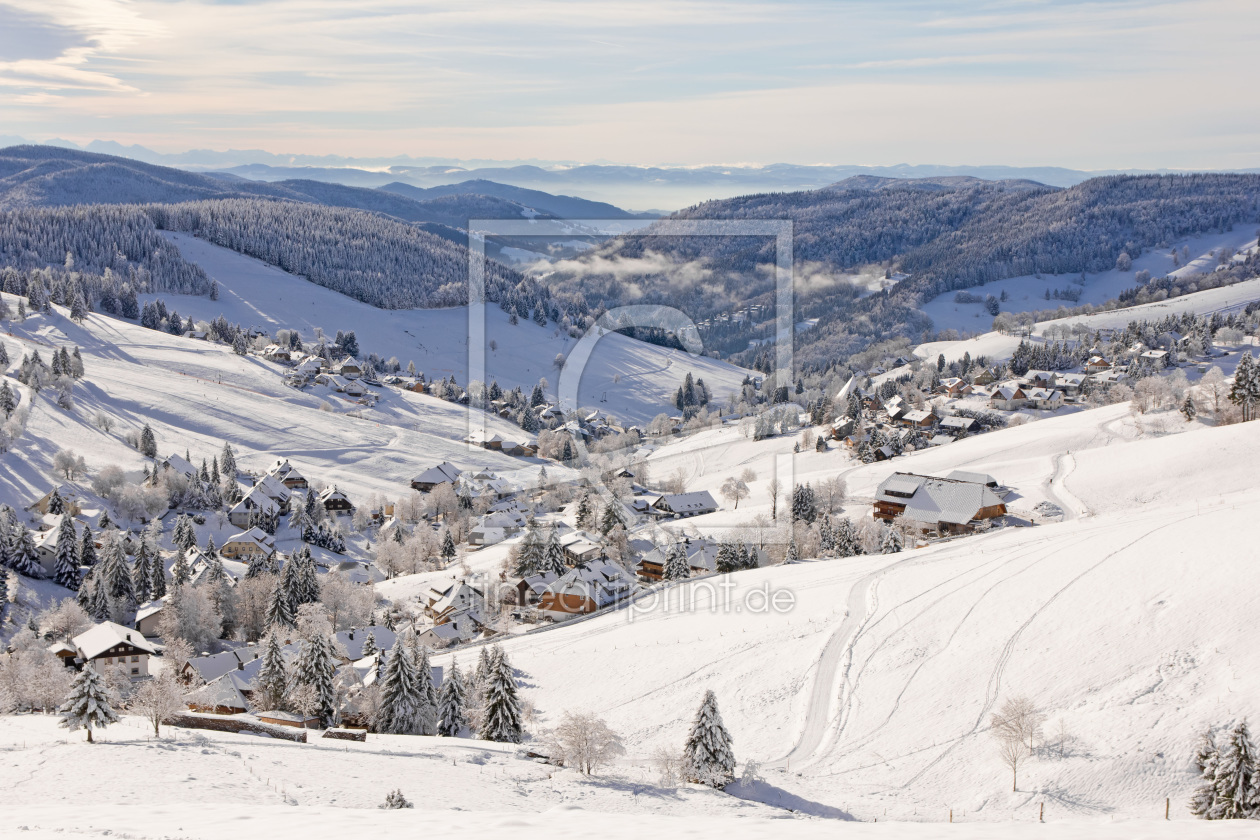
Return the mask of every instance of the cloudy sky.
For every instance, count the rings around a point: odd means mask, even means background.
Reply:
[[[1060,165],[1078,168],[1235,168],[1260,166],[1259,62],[1260,2],[1253,0],[1106,1],[1102,2],[843,0],[828,2],[706,2],[702,0],[516,0],[496,3],[463,0],[0,0],[0,135],[139,143],[161,151],[240,148],[311,154],[600,161],[654,164],[769,162],[867,164],[899,163]]]

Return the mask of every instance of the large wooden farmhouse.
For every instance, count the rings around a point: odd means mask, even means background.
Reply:
[[[1006,514],[1006,505],[996,489],[996,481],[982,474],[954,473],[945,478],[898,472],[883,481],[876,492],[873,516],[886,522],[900,517],[941,533],[965,533],[973,530],[980,521],[992,519]]]

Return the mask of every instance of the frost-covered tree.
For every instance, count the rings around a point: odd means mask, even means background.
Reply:
[[[1216,810],[1219,814],[1219,819],[1248,819],[1260,816],[1260,774],[1255,747],[1251,740],[1247,724],[1244,719],[1227,735],[1220,749],[1216,767]]]
[[[500,645],[495,645],[489,655],[486,678],[483,693],[483,705],[479,733],[481,740],[514,743],[519,743],[523,736],[523,729],[515,675]]]
[[[380,652],[378,647],[374,631],[369,630],[368,634],[364,641],[361,651],[361,658],[366,658]]]
[[[72,731],[82,728],[87,730],[87,743],[93,743],[93,729],[106,727],[119,719],[111,704],[110,693],[104,681],[89,662],[74,680],[69,693],[59,711],[62,719],[60,724]]]
[[[377,727],[378,731],[393,734],[414,734],[418,733],[421,698],[415,666],[411,653],[411,644],[408,638],[411,634],[409,630],[398,634],[386,660],[385,671],[381,686],[381,696]]]
[[[682,776],[686,781],[721,789],[733,781],[736,762],[732,749],[732,738],[723,723],[714,692],[710,689],[706,693],[694,720],[683,750]]]
[[[135,692],[130,699],[131,708],[153,725],[155,737],[160,737],[160,725],[185,708],[182,690],[170,671],[165,671],[143,683]]]
[[[146,458],[155,459],[157,456],[157,447],[155,435],[150,425],[146,423],[141,432],[139,438],[138,448],[141,454]]]
[[[687,560],[685,546],[679,542],[672,545],[663,568],[662,577],[666,581],[684,580],[690,577],[690,567]]]
[[[567,571],[563,550],[560,544],[556,530],[553,528],[550,532],[543,554],[541,572],[550,572],[559,577],[563,576]]]
[[[465,713],[466,693],[462,675],[454,658],[452,658],[450,668],[444,676],[439,693],[437,734],[446,737],[457,737],[467,725]]]
[[[416,690],[418,701],[417,718],[418,734],[427,735],[436,735],[438,723],[438,698],[427,646],[416,644],[411,654],[415,662]]]
[[[332,637],[321,630],[312,633],[302,641],[300,654],[294,667],[293,682],[295,686],[309,686],[315,696],[314,709],[325,729],[334,724],[337,714],[335,682],[337,664]]]
[[[109,535],[103,550],[102,573],[102,582],[106,588],[106,593],[122,612],[133,612],[137,604],[136,591],[129,564],[126,559],[123,541],[117,533]]]
[[[296,616],[292,601],[282,579],[278,579],[269,600],[266,615],[266,622],[269,627],[292,628],[296,626]]]
[[[253,683],[252,704],[260,710],[281,710],[288,693],[289,683],[288,667],[283,654],[283,648],[277,626],[273,625],[265,637],[262,663]]]
[[[1191,812],[1202,819],[1213,820],[1220,818],[1220,807],[1217,784],[1217,769],[1219,761],[1219,752],[1211,728],[1208,728],[1201,737],[1195,753],[1194,763],[1200,779],[1200,783],[1192,797],[1190,804]]]
[[[77,591],[80,584],[78,535],[76,534],[73,519],[68,515],[63,515],[59,524],[55,552],[54,582],[73,591]]]
[[[40,578],[44,576],[42,568],[39,563],[31,532],[14,517],[10,517],[11,523],[8,536],[7,553],[7,565],[14,571],[23,576],[34,578]]]

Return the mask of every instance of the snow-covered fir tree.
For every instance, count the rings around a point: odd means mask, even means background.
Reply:
[[[289,680],[287,664],[284,657],[279,628],[273,625],[269,630],[264,640],[264,651],[260,669],[253,683],[253,694],[251,699],[255,707],[261,710],[281,710],[288,693]]]
[[[374,632],[369,630],[368,634],[364,641],[361,652],[361,658],[366,658],[377,653],[379,650]]]
[[[1210,728],[1202,735],[1195,754],[1194,763],[1200,779],[1200,783],[1192,797],[1190,804],[1191,813],[1203,819],[1211,820],[1220,819],[1220,811],[1217,784],[1217,768],[1219,760],[1219,752]]]
[[[418,681],[408,639],[410,630],[398,634],[386,660],[385,671],[381,686],[380,704],[376,729],[381,732],[392,734],[416,734],[419,726],[420,698]]]
[[[63,515],[59,524],[55,552],[54,582],[73,591],[77,591],[81,581],[79,567],[79,547],[73,519],[68,515]]]
[[[7,565],[14,571],[21,575],[32,578],[43,578],[43,571],[38,561],[38,557],[31,533],[23,524],[14,520],[9,532],[7,552]]]
[[[589,492],[584,491],[580,498],[576,511],[576,522],[578,527],[584,530],[588,530],[594,527],[595,521],[594,512]]]
[[[102,580],[112,604],[117,604],[119,609],[125,613],[134,611],[137,604],[135,587],[130,568],[125,555],[123,540],[117,533],[109,535],[108,540],[103,550],[102,570],[103,574]]]
[[[269,598],[265,619],[268,626],[272,627],[291,628],[296,627],[296,614],[289,594],[282,580],[278,579]]]
[[[1260,817],[1260,774],[1255,747],[1251,740],[1247,723],[1243,720],[1226,736],[1220,748],[1216,766],[1216,809],[1219,819],[1248,819]]]
[[[483,707],[478,736],[483,740],[512,743],[520,743],[523,732],[516,680],[510,664],[500,646],[495,645],[489,655],[486,678],[483,693]]]
[[[714,692],[710,689],[705,695],[684,745],[681,774],[686,781],[722,789],[734,780],[735,760],[732,748],[732,738],[723,723]]]
[[[96,566],[97,560],[95,542],[95,538],[89,525],[85,523],[83,528],[79,551],[79,561],[81,566],[90,568]]]
[[[63,704],[58,710],[61,717],[61,725],[72,731],[82,728],[87,730],[87,743],[93,743],[93,729],[102,729],[119,720],[118,716],[111,704],[110,692],[103,679],[94,669],[91,663],[87,663],[73,682],[70,691]]]
[[[294,686],[310,686],[317,698],[316,711],[322,726],[326,728],[334,724],[337,716],[337,703],[335,682],[337,663],[332,638],[320,629],[302,641],[300,654],[294,667],[293,682]]]
[[[543,554],[541,571],[554,573],[559,578],[567,572],[563,550],[560,544],[556,530],[552,528],[550,532]]]
[[[684,580],[690,577],[690,567],[687,560],[684,544],[679,542],[672,545],[663,568],[662,577],[666,581]]]
[[[418,702],[417,716],[418,734],[427,735],[436,735],[439,715],[437,690],[435,686],[428,648],[417,643],[411,653],[415,661],[416,691]]]
[[[901,552],[903,547],[903,538],[900,530],[894,526],[888,525],[883,528],[880,542],[882,554],[891,554]]]
[[[151,427],[146,423],[141,432],[139,439],[139,450],[146,458],[155,459],[157,456],[157,447],[155,435]]]
[[[467,725],[465,712],[466,692],[456,659],[452,658],[451,664],[444,676],[439,693],[437,734],[446,737],[457,737]]]

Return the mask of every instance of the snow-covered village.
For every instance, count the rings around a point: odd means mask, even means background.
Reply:
[[[1260,173],[1254,115],[1218,91],[1249,80],[1260,11],[1242,3],[814,4],[387,4],[101,2],[92,7],[0,1],[0,692],[0,775],[6,836],[214,840],[265,835],[315,840],[405,832],[753,838],[1250,838],[1260,814],[1260,634],[1254,616],[1260,573],[1253,526],[1260,514]],[[1095,101],[1155,112],[1182,95],[1197,115],[1156,131],[1120,124]]]

